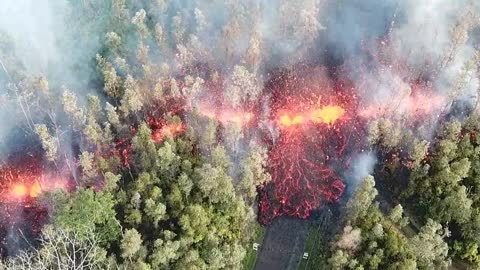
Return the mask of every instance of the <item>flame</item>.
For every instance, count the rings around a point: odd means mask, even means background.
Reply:
[[[310,119],[315,123],[325,123],[330,125],[332,124],[339,119],[345,114],[345,110],[341,107],[336,105],[329,105],[319,109],[315,110],[311,113],[311,117]]]

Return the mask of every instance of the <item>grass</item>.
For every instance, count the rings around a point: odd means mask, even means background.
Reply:
[[[325,269],[326,261],[325,249],[328,244],[323,233],[319,227],[320,226],[312,226],[309,231],[308,237],[306,243],[304,252],[308,252],[309,255],[308,260],[302,259],[299,265],[298,269],[301,270],[310,270],[310,269],[314,270]]]
[[[243,260],[243,270],[252,270],[254,267],[257,259],[258,251],[253,250],[253,242],[257,243],[261,245],[262,244],[265,232],[265,228],[261,226],[257,223],[254,228],[253,236],[252,238],[252,242],[247,246],[247,250],[245,258]],[[260,246],[259,249],[260,251]]]

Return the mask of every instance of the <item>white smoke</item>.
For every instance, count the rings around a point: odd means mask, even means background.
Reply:
[[[361,181],[367,176],[372,174],[377,161],[376,153],[371,151],[362,153],[355,157],[352,163],[353,164],[348,172],[344,175],[344,179],[346,179],[348,185],[347,186],[346,194],[349,195],[353,192]]]

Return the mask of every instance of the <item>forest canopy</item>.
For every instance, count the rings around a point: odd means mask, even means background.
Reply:
[[[468,1],[446,1],[445,5],[421,1],[366,1],[354,3],[315,0],[295,1],[114,0],[62,1],[55,3],[30,3],[8,0],[0,9],[0,207],[1,269],[246,269],[260,233],[283,217],[307,219],[316,226],[305,246],[314,262],[300,269],[445,269],[452,265],[480,266],[479,133],[479,4]],[[316,215],[332,209],[339,217],[334,221],[317,224]]]

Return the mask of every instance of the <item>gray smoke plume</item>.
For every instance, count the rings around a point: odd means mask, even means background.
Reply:
[[[362,153],[355,157],[352,163],[353,164],[348,172],[343,176],[346,180],[348,185],[346,192],[347,196],[354,192],[358,184],[367,176],[372,174],[377,161],[376,153],[371,151]]]

